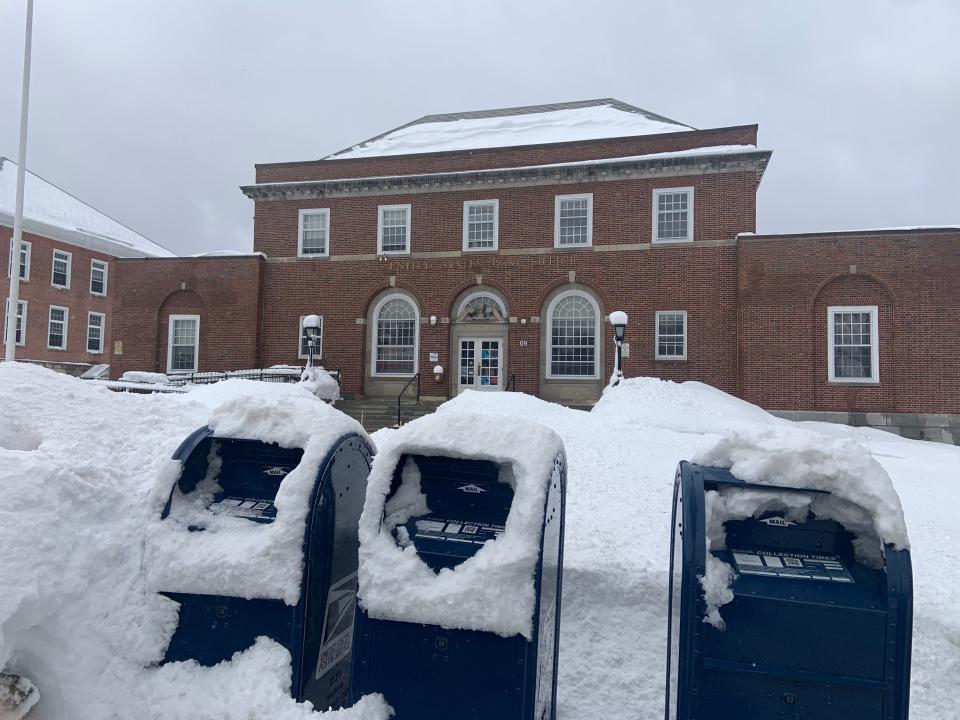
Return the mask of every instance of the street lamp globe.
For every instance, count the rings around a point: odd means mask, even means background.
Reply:
[[[618,385],[623,376],[622,369],[622,348],[625,332],[628,322],[628,317],[626,313],[622,311],[614,311],[607,317],[613,328],[616,350],[614,371],[609,383],[610,387],[614,387]]]

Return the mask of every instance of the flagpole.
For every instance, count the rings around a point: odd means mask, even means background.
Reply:
[[[10,257],[10,279],[6,336],[5,361],[15,361],[16,332],[18,309],[20,276],[19,269],[20,265],[26,161],[29,89],[30,77],[32,34],[33,0],[27,0],[27,7],[24,56],[19,145],[14,223],[12,244],[13,251]]]

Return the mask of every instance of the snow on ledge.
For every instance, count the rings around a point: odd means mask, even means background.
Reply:
[[[491,632],[507,637],[519,634],[530,640],[535,603],[534,576],[539,554],[546,491],[556,455],[563,452],[562,440],[550,429],[521,419],[448,411],[419,419],[398,430],[375,458],[368,482],[366,501],[360,520],[359,604],[373,618],[437,625],[449,629],[468,629]],[[501,481],[513,484],[515,496],[501,537],[487,542],[475,555],[454,568],[436,573],[421,560],[412,544],[400,548],[383,519],[389,509],[393,525],[424,511],[416,467],[404,468],[401,492],[386,502],[397,465],[404,454],[487,460],[499,465]]]
[[[273,523],[265,524],[214,514],[175,487],[183,465],[177,461],[170,461],[153,488],[149,504],[144,565],[148,590],[229,596],[246,598],[279,599],[294,606],[300,598],[303,561],[303,545],[310,496],[320,467],[334,442],[352,432],[367,438],[360,424],[295,385],[268,389],[251,388],[243,381],[228,381],[223,384],[229,392],[212,396],[226,399],[214,405],[207,423],[216,437],[244,439],[275,443],[285,448],[304,448],[301,463],[283,478],[274,503],[278,511]],[[209,489],[217,480],[212,475],[218,469],[217,456],[210,457],[211,476],[203,481]],[[159,517],[173,490],[170,514],[164,520]],[[189,532],[188,526],[204,527],[206,532]]]

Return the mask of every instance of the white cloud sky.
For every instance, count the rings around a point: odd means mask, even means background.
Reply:
[[[251,248],[253,205],[237,188],[253,180],[254,163],[315,159],[426,114],[612,96],[701,128],[758,122],[761,146],[775,152],[758,197],[761,233],[960,222],[960,171],[956,120],[960,115],[960,5],[950,0],[880,0],[785,2],[770,0],[651,2],[644,0],[519,2],[383,1],[254,3],[237,0],[35,0],[34,58],[28,167],[177,253]],[[0,7],[0,154],[16,158],[25,0],[7,0]]]

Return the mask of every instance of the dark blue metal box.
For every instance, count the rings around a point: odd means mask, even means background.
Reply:
[[[374,619],[358,608],[354,645],[352,699],[374,692],[382,692],[396,712],[396,720],[447,720],[451,718],[480,718],[548,720],[555,718],[556,679],[559,634],[566,470],[561,453],[544,473],[544,483],[549,483],[543,515],[540,555],[535,574],[536,606],[533,621],[532,642],[520,635],[505,638],[490,632],[445,629],[439,626]],[[411,518],[404,526],[420,557],[435,571],[456,566],[478,552],[484,542],[502,534],[513,498],[513,488],[498,480],[498,467],[491,461],[404,454],[397,465],[390,496],[401,486],[401,470],[410,456],[419,467],[421,490],[426,496],[430,514]]]
[[[309,501],[310,508],[304,539],[304,566],[299,603],[292,607],[280,600],[177,593],[163,593],[180,604],[179,623],[166,652],[165,661],[195,660],[209,666],[228,659],[235,653],[249,648],[259,636],[266,636],[287,647],[292,657],[291,693],[298,701],[309,700],[319,709],[344,706],[348,701],[358,558],[357,524],[363,506],[366,484],[373,453],[366,439],[350,432],[333,443],[319,468]],[[304,450],[249,440],[216,437],[206,426],[189,435],[173,456],[184,464],[175,489],[188,496],[198,492],[198,484],[207,479],[211,450],[222,462],[215,479],[220,489],[209,500],[221,512],[257,523],[272,523],[278,513],[273,503],[284,477],[300,463]],[[167,518],[172,503],[169,499],[162,515]]]
[[[885,568],[866,567],[854,557],[853,535],[836,522],[811,516],[806,523],[795,523],[776,513],[726,523],[726,548],[713,553],[734,568],[733,600],[719,608],[726,625],[723,631],[705,622],[705,603],[700,581],[706,566],[705,492],[727,488],[742,488],[757,491],[824,492],[743,483],[725,469],[680,463],[674,491],[669,602],[666,720],[748,720],[754,718],[787,718],[794,720],[906,720],[908,716],[912,622],[912,573],[909,551],[884,547]]]

